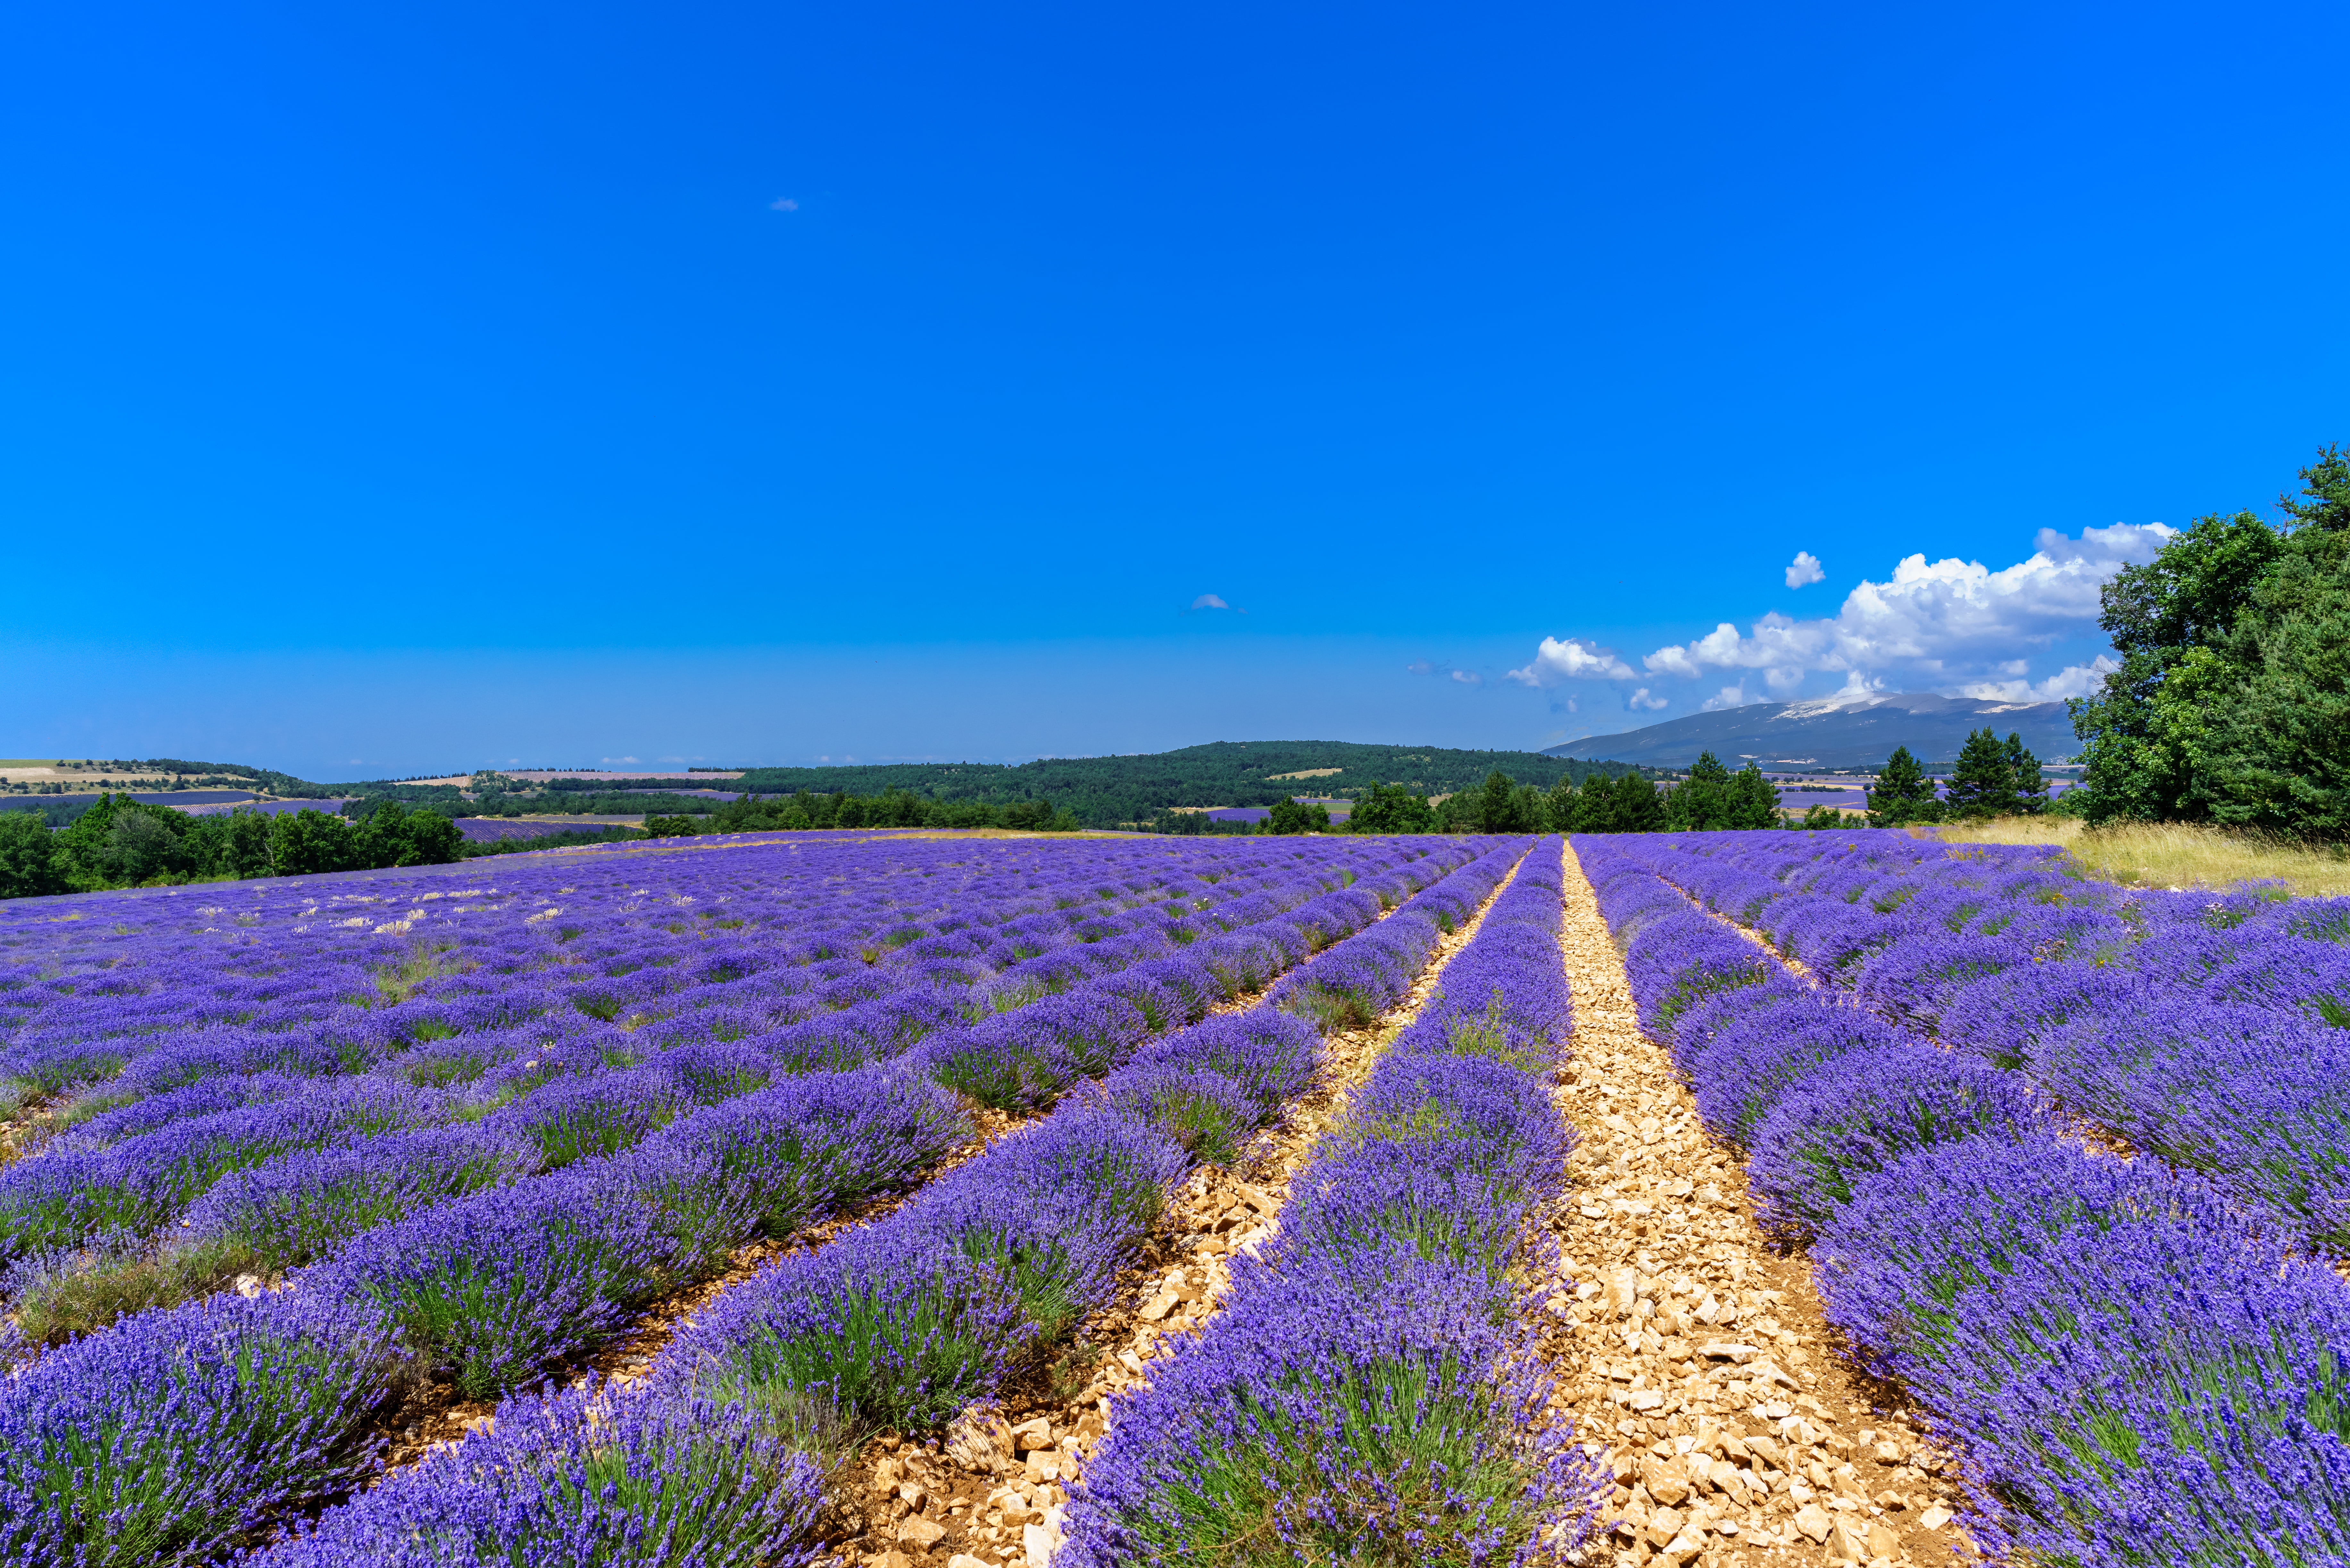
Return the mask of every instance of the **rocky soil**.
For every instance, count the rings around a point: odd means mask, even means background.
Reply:
[[[1450,958],[1471,940],[1490,900],[1442,943],[1403,1002],[1372,1027],[1328,1038],[1320,1075],[1281,1124],[1261,1135],[1229,1166],[1200,1168],[1172,1198],[1111,1305],[1083,1323],[1055,1362],[1029,1370],[1008,1388],[999,1407],[969,1411],[941,1440],[885,1433],[852,1462],[833,1511],[831,1562],[842,1568],[1045,1568],[1058,1542],[1066,1487],[1105,1430],[1114,1395],[1149,1377],[1149,1365],[1211,1317],[1229,1282],[1227,1259],[1271,1236],[1291,1178],[1388,1039],[1417,1015]]]
[[[1950,1524],[1957,1485],[1950,1465],[1890,1404],[1898,1394],[1857,1377],[1838,1359],[1838,1336],[1823,1322],[1804,1260],[1775,1254],[1758,1232],[1739,1162],[1706,1135],[1665,1051],[1641,1033],[1623,968],[1587,882],[1569,875],[1562,940],[1575,1002],[1575,1035],[1558,1103],[1583,1133],[1569,1189],[1552,1218],[1566,1275],[1548,1303],[1557,1324],[1547,1342],[1564,1402],[1590,1442],[1605,1444],[1617,1478],[1609,1549],[1618,1565],[1661,1562],[1734,1568],[1776,1563],[1932,1564],[1974,1554]]]

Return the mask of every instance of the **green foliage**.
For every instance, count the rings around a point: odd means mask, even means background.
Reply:
[[[1877,775],[1875,786],[1866,793],[1870,826],[1882,827],[1941,821],[1943,814],[1942,803],[1937,798],[1934,784],[1906,746],[1897,746]]]
[[[1815,804],[1805,810],[1799,825],[1804,830],[1830,830],[1844,826],[1844,815],[1835,806],[1823,804]]]
[[[60,893],[68,890],[66,873],[58,862],[53,834],[41,813],[27,811],[0,812],[0,899]]]
[[[272,817],[249,810],[198,816],[109,792],[62,831],[50,834],[36,813],[0,813],[0,897],[16,897],[37,891],[77,891],[451,862],[458,857],[463,837],[448,816],[385,801],[362,820],[308,809]],[[42,846],[33,836],[47,839],[47,869],[42,868]]]
[[[908,764],[750,770],[733,786],[759,793],[798,791],[874,794],[898,790],[939,803],[975,802],[1001,805],[1045,798],[1063,804],[1082,826],[1111,827],[1157,819],[1170,806],[1269,805],[1305,788],[1360,799],[1378,780],[1420,797],[1476,792],[1495,769],[1544,790],[1559,781],[1620,774],[1626,764],[1563,759],[1527,752],[1473,751],[1316,742],[1219,742],[1149,755],[1045,760],[1013,766],[981,764]],[[1311,779],[1285,779],[1277,775],[1326,769],[1340,771]]]
[[[1349,831],[1359,834],[1429,833],[1436,830],[1436,815],[1425,798],[1400,784],[1374,782],[1356,801],[1347,826]]]
[[[699,822],[692,815],[648,815],[641,824],[642,831],[646,836],[655,837],[696,836],[702,831]]]
[[[2205,820],[2294,836],[2342,839],[2350,833],[2350,453],[2330,445],[2301,473],[2303,491],[2278,502],[2287,522],[2273,528],[2249,513],[2200,518],[2147,565],[2126,568],[2103,589],[2101,620],[2122,660],[2096,695],[2071,704],[2085,771],[2083,809],[2093,824],[2119,820]]]
[[[1327,808],[1318,803],[1311,804],[1284,799],[1274,804],[1265,826],[1268,833],[1290,835],[1328,831],[1332,823]]]
[[[849,793],[820,794],[803,791],[789,796],[761,799],[747,794],[715,809],[699,831],[716,832],[847,828],[968,828],[991,827],[1048,832],[1076,831],[1082,826],[1074,813],[1045,799],[995,805],[973,801],[944,802],[928,799],[901,789],[889,789],[871,798]]]
[[[642,838],[648,836],[638,828],[619,824],[597,827],[567,830],[530,836],[463,843],[459,849],[459,857],[468,859],[498,855],[531,852]]]
[[[1685,781],[1661,798],[1664,826],[1673,831],[1752,830],[1779,826],[1777,792],[1752,761],[1733,775],[1710,751],[1702,753]]]

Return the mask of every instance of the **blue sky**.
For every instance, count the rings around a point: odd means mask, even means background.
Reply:
[[[1012,759],[1276,737],[1532,747],[1721,704],[1864,686],[2059,695],[2095,678],[2095,584],[2199,513],[2266,504],[2320,441],[2345,439],[2343,126],[2326,70],[2350,27],[2338,6],[409,6],[374,9],[57,6],[16,15],[0,61],[1,280],[0,474],[10,585],[0,618],[0,752],[218,756],[335,778],[505,762]]]

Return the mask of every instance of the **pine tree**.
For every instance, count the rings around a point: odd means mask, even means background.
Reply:
[[[1665,801],[1668,824],[1675,831],[1711,831],[1730,826],[1728,819],[1730,771],[1708,750],[1690,767],[1687,779],[1669,793]]]
[[[2004,756],[2012,777],[2014,800],[2013,809],[2025,814],[2039,814],[2047,806],[2047,785],[2042,775],[2040,760],[2024,746],[2018,732],[2011,732],[2004,749]]]
[[[1513,831],[1513,782],[1508,774],[1497,769],[1489,773],[1477,799],[1477,818],[1480,830],[1485,833],[1504,833]]]
[[[1549,792],[1544,817],[1549,831],[1565,834],[1585,831],[1580,825],[1585,794],[1577,789],[1571,774],[1563,774]]]
[[[1867,794],[1869,818],[1873,826],[1896,826],[1912,822],[1939,820],[1939,807],[1931,780],[1927,777],[1917,759],[1903,746],[1897,746],[1877,775],[1876,787]]]
[[[1778,827],[1781,822],[1776,788],[1761,774],[1758,764],[1751,762],[1730,779],[1726,794],[1725,827],[1749,830]]]
[[[1661,831],[1666,826],[1666,803],[1650,780],[1637,773],[1626,773],[1612,789],[1613,818],[1607,831],[1620,833]]]
[[[2011,814],[2015,808],[2015,774],[2012,762],[1990,728],[1986,727],[1970,732],[1958,757],[1947,795],[1948,805],[1953,813],[1970,817],[1991,816]]]

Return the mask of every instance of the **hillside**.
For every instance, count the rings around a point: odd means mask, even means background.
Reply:
[[[1896,746],[1905,746],[1923,762],[1954,760],[1970,731],[1989,725],[2002,738],[2012,730],[2043,762],[2069,758],[2078,744],[2063,702],[2022,704],[1924,694],[1870,693],[1782,703],[1762,703],[1690,716],[1613,735],[1589,737],[1549,749],[1544,755],[1565,759],[1607,758],[1649,767],[1686,766],[1706,750],[1733,767],[1751,758],[1767,766],[1853,767],[1880,765]]]
[[[729,787],[761,793],[846,791],[866,796],[898,788],[928,798],[1005,804],[1044,798],[1071,809],[1089,826],[1138,821],[1167,806],[1266,805],[1294,794],[1353,797],[1375,783],[1399,783],[1424,796],[1472,789],[1495,769],[1547,789],[1561,774],[1621,774],[1624,768],[1522,751],[1477,751],[1320,742],[1259,742],[1206,743],[1160,753],[1040,761],[1021,764],[898,764],[747,770]]]

